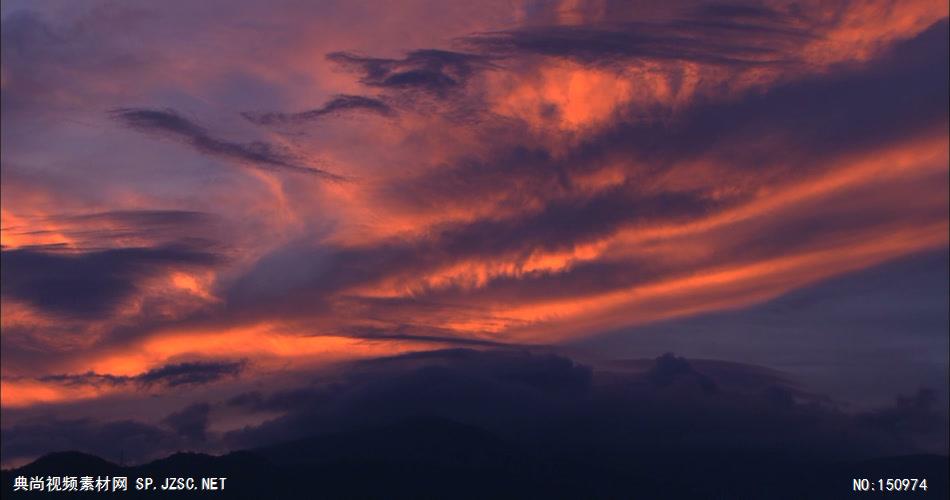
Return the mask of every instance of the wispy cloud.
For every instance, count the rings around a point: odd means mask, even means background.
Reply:
[[[186,143],[201,153],[233,160],[262,169],[292,172],[318,176],[331,180],[342,180],[339,176],[317,168],[301,164],[298,159],[275,145],[264,142],[241,143],[224,140],[211,135],[207,130],[170,109],[117,108],[110,113],[114,119],[135,130],[146,133],[152,133]]]
[[[293,113],[281,113],[273,112],[259,113],[245,112],[241,115],[253,123],[264,125],[270,125],[286,123],[300,123],[317,120],[328,115],[335,115],[348,112],[365,111],[385,116],[393,114],[393,109],[383,101],[379,99],[364,96],[352,95],[339,95],[327,102],[323,106],[311,110]]]
[[[69,412],[83,401],[148,393],[158,401],[179,387],[200,388],[274,378],[275,390],[289,388],[292,377],[345,360],[395,357],[449,346],[539,350],[607,331],[714,312],[746,308],[830,278],[948,245],[947,188],[947,6],[936,2],[688,3],[532,2],[513,9],[509,2],[420,3],[402,9],[354,2],[299,5],[236,2],[228,9],[174,2],[129,8],[110,4],[69,13],[41,3],[4,16],[2,192],[4,405],[26,413],[40,403]],[[156,424],[158,440],[209,439],[218,407],[194,407]],[[585,387],[585,371],[564,368],[565,360],[518,361],[550,378]],[[520,394],[479,366],[459,375],[502,385],[504,394]],[[477,362],[509,369],[502,354]],[[533,376],[511,368],[514,377],[530,387]],[[243,170],[206,168],[209,162]]]
[[[102,384],[111,385],[137,384],[144,387],[149,387],[157,385],[172,388],[179,386],[198,385],[212,383],[227,377],[234,377],[240,375],[247,365],[247,360],[214,362],[206,361],[170,364],[154,368],[138,375],[124,376],[89,372],[78,374],[55,374],[39,377],[38,381],[59,383],[70,385],[98,385]]]

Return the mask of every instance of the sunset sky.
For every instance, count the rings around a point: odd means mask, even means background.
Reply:
[[[4,0],[2,7],[2,416],[4,467],[62,447],[94,447],[119,427],[146,459],[185,446],[217,452],[241,445],[290,413],[286,406],[242,403],[345,377],[364,362],[455,348],[566,357],[597,369],[619,359],[652,359],[666,352],[771,369],[803,391],[829,398],[845,412],[881,406],[928,388],[946,408],[948,331],[948,4],[935,0],[720,3],[705,1],[375,1],[41,2]]]

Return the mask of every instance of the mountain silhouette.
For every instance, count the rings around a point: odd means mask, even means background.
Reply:
[[[833,462],[769,453],[741,453],[729,450],[669,454],[595,446],[537,444],[499,436],[483,429],[436,417],[418,417],[391,424],[327,434],[219,456],[184,452],[141,465],[124,467],[88,454],[73,452],[52,453],[22,467],[2,472],[4,498],[48,498],[92,497],[104,493],[12,492],[17,476],[127,476],[129,491],[106,495],[118,498],[220,498],[253,499],[307,498],[787,498],[842,498],[854,496],[852,479],[867,478],[876,485],[877,479],[927,478],[928,490],[913,493],[914,498],[947,498],[947,456],[917,455],[848,462]],[[197,490],[165,491],[159,487],[167,477],[193,477]],[[223,490],[201,491],[200,477],[227,477]],[[136,479],[153,477],[155,490],[136,491]]]

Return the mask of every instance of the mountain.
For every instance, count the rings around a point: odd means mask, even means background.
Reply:
[[[827,462],[763,453],[725,453],[660,454],[591,446],[541,446],[495,435],[483,429],[439,418],[415,418],[389,425],[329,434],[218,456],[183,452],[139,466],[123,467],[90,455],[74,452],[50,454],[20,468],[2,471],[4,498],[69,498],[65,493],[12,492],[16,476],[128,476],[129,490],[116,498],[200,498],[268,499],[291,498],[841,498],[853,496],[853,479],[867,478],[875,487],[878,478],[928,478],[928,490],[914,493],[914,498],[947,498],[948,457],[921,455],[848,462]],[[163,491],[159,486],[169,477],[195,478],[195,490]],[[224,490],[202,491],[200,477],[225,477]],[[153,478],[155,490],[136,490],[136,481]]]

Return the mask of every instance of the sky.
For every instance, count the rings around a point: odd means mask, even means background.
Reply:
[[[2,4],[1,398],[4,467],[65,447],[114,454],[103,441],[121,442],[144,460],[180,448],[220,451],[331,429],[374,413],[393,415],[427,409],[482,423],[539,416],[507,400],[510,380],[592,390],[603,373],[689,374],[696,370],[733,389],[781,383],[797,401],[822,401],[822,418],[879,423],[908,408],[941,407],[920,448],[945,453],[948,352],[948,5],[932,1],[825,1],[722,3],[706,1],[440,1],[6,2]],[[486,385],[465,404],[418,394],[431,367]],[[552,415],[588,403],[541,392],[536,401]]]

